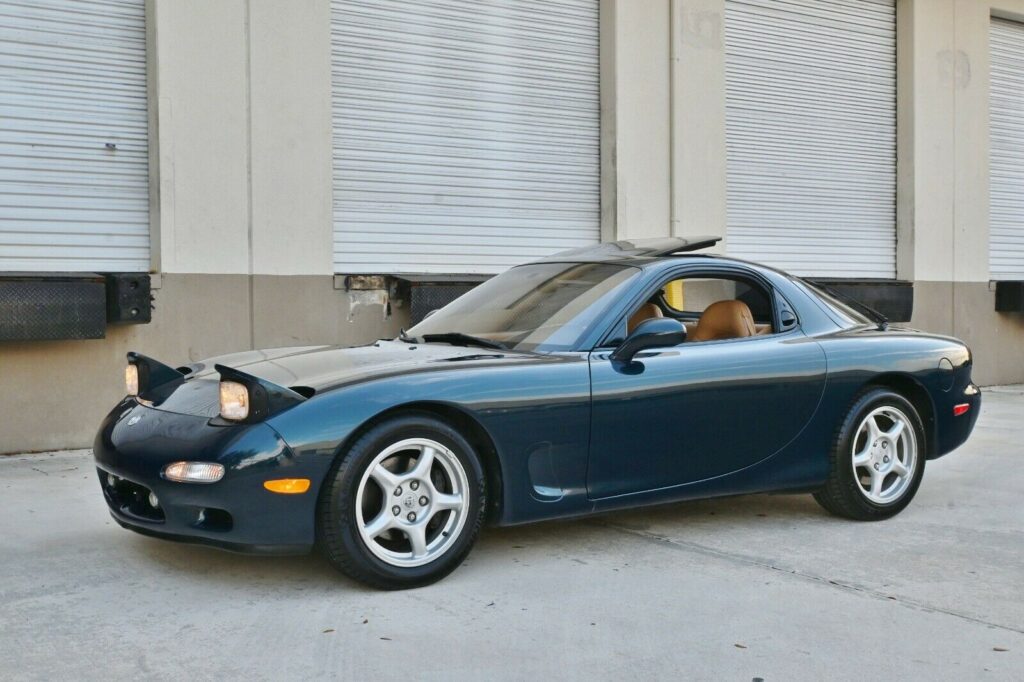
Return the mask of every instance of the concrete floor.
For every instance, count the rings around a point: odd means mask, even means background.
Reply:
[[[291,679],[589,678],[782,679],[1024,679],[1024,387],[986,390],[982,418],[969,444],[949,457],[929,464],[921,490],[909,509],[889,523],[859,524],[828,517],[808,496],[760,496],[694,503],[521,528],[488,530],[464,566],[436,586],[399,593],[373,592],[338,576],[321,557],[253,558],[145,538],[118,528],[109,518],[86,451],[0,458],[0,679]]]

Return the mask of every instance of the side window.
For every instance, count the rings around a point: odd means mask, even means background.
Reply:
[[[643,320],[653,317],[670,317],[680,320],[688,329],[688,342],[727,340],[775,333],[773,301],[769,291],[758,282],[739,277],[708,276],[693,275],[667,282],[655,295],[632,311],[627,320],[627,333]]]

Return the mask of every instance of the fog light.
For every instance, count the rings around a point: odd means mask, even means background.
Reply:
[[[148,496],[148,501],[151,507],[156,508],[159,506],[159,501],[157,496],[151,491]]]
[[[163,474],[166,479],[177,482],[214,483],[224,477],[224,466],[218,463],[181,461],[170,464],[165,467]]]
[[[107,482],[108,486],[112,488],[116,486],[118,478],[112,474],[107,474]]]

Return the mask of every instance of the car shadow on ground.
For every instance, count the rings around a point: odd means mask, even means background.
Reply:
[[[824,512],[809,495],[749,495],[669,504],[562,520],[549,521],[511,527],[486,527],[469,558],[472,562],[500,560],[502,555],[514,552],[519,562],[565,552],[573,540],[583,534],[618,533],[624,530],[647,532],[656,527],[658,536],[686,538],[689,531],[728,533],[738,529],[748,530],[756,523],[830,522],[837,520]],[[195,580],[210,581],[236,586],[279,585],[288,584],[293,586],[343,584],[356,590],[374,591],[339,574],[318,551],[302,556],[254,556],[231,553],[211,547],[170,542],[139,535],[132,538],[132,547],[137,550],[136,559],[152,564],[151,568],[159,571],[194,576]]]

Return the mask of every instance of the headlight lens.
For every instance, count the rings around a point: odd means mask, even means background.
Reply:
[[[139,374],[138,367],[134,364],[129,363],[125,369],[125,381],[127,394],[130,396],[137,396],[139,392]]]
[[[220,381],[220,413],[223,418],[235,421],[242,421],[248,417],[250,403],[248,390],[243,384],[232,381]]]
[[[166,479],[177,482],[212,483],[220,480],[224,475],[225,470],[223,465],[217,463],[178,461],[166,466],[163,473]]]

